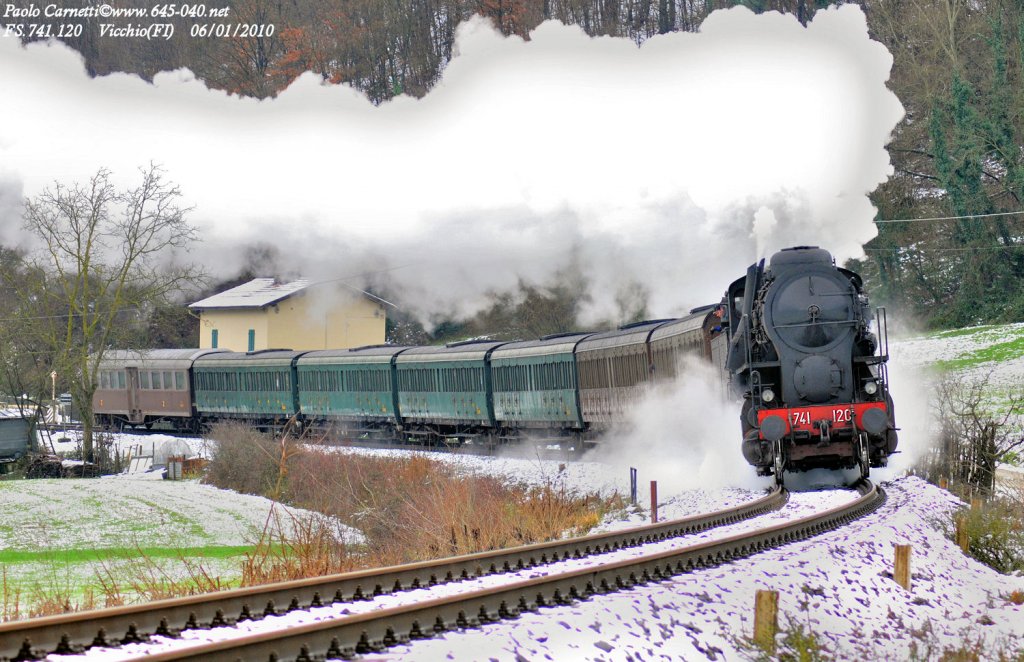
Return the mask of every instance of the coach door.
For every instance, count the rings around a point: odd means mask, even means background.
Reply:
[[[129,418],[129,423],[134,424],[141,424],[144,420],[144,416],[139,403],[140,396],[139,389],[139,372],[137,367],[127,367],[126,369],[128,400]]]

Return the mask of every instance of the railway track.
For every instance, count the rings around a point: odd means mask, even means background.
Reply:
[[[472,627],[543,607],[563,604],[718,564],[829,530],[876,509],[884,500],[884,494],[870,483],[861,483],[857,500],[820,513],[728,537],[564,571],[553,571],[526,579],[401,606],[322,620],[283,630],[244,635],[232,639],[144,655],[147,660],[203,659],[302,660],[316,656],[343,657],[374,652],[406,641],[430,636],[435,632]],[[0,625],[1,654],[18,661],[46,652],[73,653],[88,645],[112,645],[145,641],[151,633],[173,636],[183,629],[228,625],[240,620],[362,599],[390,592],[529,568],[551,562],[643,545],[748,519],[784,506],[788,494],[778,489],[767,496],[732,509],[624,531],[429,562],[124,607]]]
[[[152,634],[176,633],[189,628],[206,627],[324,604],[365,600],[387,593],[543,565],[565,559],[598,554],[688,535],[755,517],[780,508],[788,501],[788,493],[777,489],[765,496],[732,508],[620,531],[380,569],[375,569],[120,607],[0,624],[0,659],[29,659],[50,652],[77,652],[88,646],[134,642]]]

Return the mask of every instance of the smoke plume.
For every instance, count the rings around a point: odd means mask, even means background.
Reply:
[[[590,38],[578,28],[546,21],[525,39],[501,36],[485,19],[473,19],[459,27],[453,56],[435,88],[421,100],[402,96],[376,107],[347,85],[332,85],[306,73],[275,98],[259,101],[210,90],[187,70],[159,73],[151,84],[125,73],[90,79],[79,55],[57,42],[20,45],[16,39],[0,40],[0,160],[31,197],[53,182],[84,181],[102,166],[126,184],[133,182],[138,167],[157,161],[181,187],[204,241],[195,256],[225,277],[238,273],[244,246],[271,242],[283,268],[316,279],[344,278],[356,286],[384,279],[402,304],[428,317],[441,312],[468,314],[486,303],[485,292],[548,282],[569,263],[578,264],[590,289],[586,319],[615,317],[617,296],[640,283],[652,314],[665,317],[718,298],[726,284],[758,257],[789,244],[821,244],[842,259],[861,255],[861,245],[875,234],[868,194],[892,172],[884,147],[903,109],[885,85],[893,58],[869,38],[864,15],[854,4],[819,11],[805,28],[791,16],[736,8],[712,13],[697,32],[659,35],[638,46],[628,38]]]

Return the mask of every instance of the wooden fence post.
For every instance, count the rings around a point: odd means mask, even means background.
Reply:
[[[983,503],[981,498],[975,497],[971,497],[971,511],[979,511],[982,507]]]
[[[651,501],[651,520],[652,524],[658,522],[658,514],[657,485],[657,481],[650,481]]]
[[[911,545],[896,545],[895,548],[894,573],[893,573],[895,581],[905,589],[910,591],[911,585]]]
[[[755,596],[754,643],[760,648],[770,655],[774,655],[776,649],[775,638],[778,628],[778,612],[779,592],[772,590],[757,590]]]
[[[939,481],[938,486],[942,489],[947,489],[948,487],[948,483],[947,478],[943,476],[939,478]]]
[[[966,555],[969,549],[969,538],[966,523],[966,516],[960,513],[955,519],[955,542]]]

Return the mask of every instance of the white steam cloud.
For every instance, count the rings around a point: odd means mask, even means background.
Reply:
[[[896,424],[899,431],[898,453],[890,457],[888,468],[876,471],[879,479],[895,478],[912,469],[918,461],[934,447],[939,437],[939,426],[931,400],[936,389],[936,375],[921,366],[916,366],[896,360],[889,361],[889,389],[893,400]]]
[[[613,465],[635,467],[643,481],[656,480],[667,494],[680,490],[713,489],[728,487],[758,489],[771,485],[772,478],[759,478],[743,457],[740,444],[741,437],[738,406],[726,394],[722,376],[709,364],[693,357],[684,357],[675,381],[656,385],[628,414],[622,425],[604,435],[598,447],[587,457]]]
[[[592,319],[615,315],[615,296],[638,282],[647,293],[651,312],[667,316],[719,298],[724,286],[757,257],[788,244],[821,244],[843,259],[861,254],[861,245],[875,234],[868,194],[892,172],[884,146],[903,112],[886,83],[893,58],[870,38],[862,10],[849,5],[820,11],[806,28],[790,16],[736,8],[711,14],[698,33],[661,34],[639,47],[629,39],[587,37],[579,28],[545,22],[527,40],[501,37],[486,20],[474,19],[459,27],[454,55],[435,89],[422,99],[400,97],[377,108],[349,86],[327,84],[306,73],[275,99],[256,101],[209,90],[187,70],[158,74],[152,84],[122,73],[90,80],[79,55],[58,43],[19,44],[16,39],[0,39],[0,178],[32,197],[54,181],[84,181],[100,167],[110,168],[121,185],[134,181],[137,168],[156,161],[180,184],[204,239],[200,259],[226,276],[240,266],[238,246],[263,241],[279,247],[282,266],[312,278],[337,278],[384,270],[401,301],[425,314],[472,311],[487,290],[512,288],[520,278],[537,285],[574,262],[590,283]],[[2,217],[4,240],[20,222],[13,212]]]

